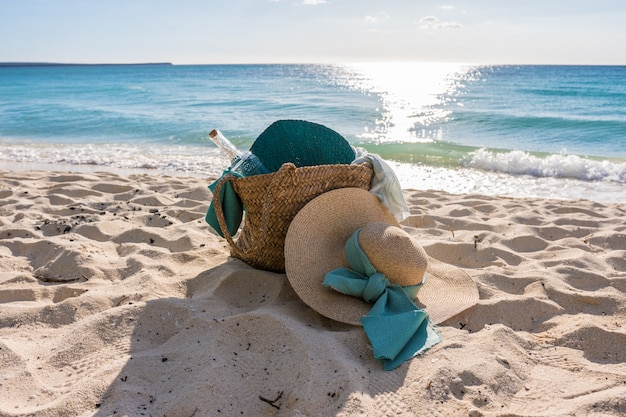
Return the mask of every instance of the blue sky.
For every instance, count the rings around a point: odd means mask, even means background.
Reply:
[[[32,61],[90,63],[172,62],[178,64],[243,63],[325,63],[391,61],[417,61],[505,64],[626,64],[626,0],[528,0],[524,1],[444,0],[107,0],[0,0],[0,61]]]

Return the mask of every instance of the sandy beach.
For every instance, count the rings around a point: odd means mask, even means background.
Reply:
[[[211,233],[204,217],[211,198],[207,179],[135,174],[0,171],[0,416],[151,416],[155,417],[262,416],[626,416],[626,205],[575,201],[497,198],[478,195],[454,195],[439,191],[403,190],[412,215],[403,222],[404,229],[417,238],[430,256],[462,268],[476,281],[481,298],[477,305],[438,326],[444,341],[389,373],[372,356],[363,328],[332,322],[307,307],[291,290],[285,275],[258,270],[230,257],[226,241]]]

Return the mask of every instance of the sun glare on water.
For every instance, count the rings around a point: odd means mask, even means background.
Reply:
[[[469,74],[472,67],[466,64],[446,63],[358,63],[346,65],[346,70],[354,74],[348,81],[350,88],[379,95],[382,103],[380,117],[376,122],[375,131],[369,131],[362,135],[364,140],[379,142],[428,142],[441,139],[441,133],[438,127],[432,125],[436,122],[444,120],[449,112],[439,107]]]

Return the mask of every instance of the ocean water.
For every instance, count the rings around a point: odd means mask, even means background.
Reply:
[[[335,65],[214,65],[196,66],[154,65],[34,66],[0,66],[0,169],[51,169],[129,172],[137,170],[183,176],[217,177],[228,163],[208,138],[208,132],[217,127],[241,149],[248,149],[260,133],[276,119],[302,119],[323,124],[342,134],[350,143],[382,156],[391,163],[404,188],[521,197],[568,199],[587,198],[595,201],[626,203],[626,66],[485,66],[427,63],[379,63]]]

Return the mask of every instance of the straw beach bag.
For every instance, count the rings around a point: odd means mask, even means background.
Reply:
[[[355,187],[368,190],[373,173],[371,167],[366,164],[340,164],[297,167],[292,163],[285,163],[274,173],[244,177],[229,175],[224,176],[215,187],[213,201],[218,222],[230,247],[231,256],[241,260],[256,268],[277,272],[284,272],[285,265],[284,252],[285,239],[289,225],[299,210],[315,197],[333,189]],[[245,207],[245,220],[236,241],[228,230],[221,202],[219,197],[221,188],[229,181]]]

